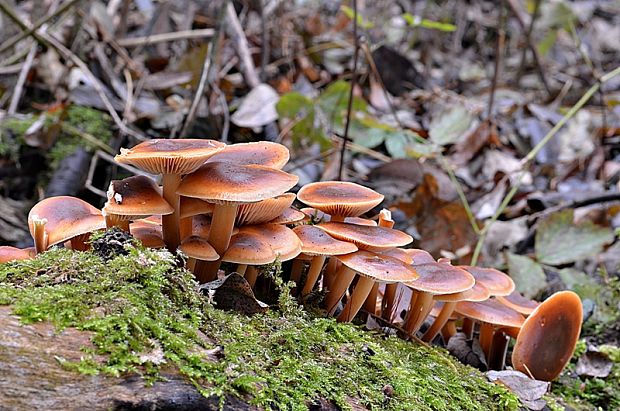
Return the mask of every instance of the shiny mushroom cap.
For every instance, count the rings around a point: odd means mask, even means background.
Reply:
[[[472,266],[460,266],[458,267],[464,269],[473,275],[477,282],[482,283],[490,292],[492,296],[503,296],[508,295],[514,291],[515,287],[514,281],[506,274],[498,270],[490,268],[484,268]]]
[[[250,232],[242,232],[231,237],[230,245],[223,256],[222,261],[231,263],[253,265],[262,265],[271,263],[276,260],[276,255],[269,243],[265,240],[264,236],[258,233]]]
[[[559,375],[572,356],[580,334],[583,317],[582,303],[578,295],[571,291],[562,291],[554,294],[538,306],[525,321],[519,333],[512,354],[512,362],[515,369],[542,381],[551,381]]]
[[[34,236],[34,220],[41,219],[48,220],[44,227],[48,237],[48,246],[62,243],[76,236],[105,228],[106,224],[100,210],[79,198],[67,196],[58,196],[44,199],[35,205],[30,211],[28,217],[28,221],[30,232]]]
[[[147,172],[153,174],[188,174],[200,167],[205,161],[225,148],[225,144],[217,141],[205,139],[153,139],[141,143],[129,149],[121,148],[119,155],[115,156],[115,161],[124,164],[129,164]]]
[[[361,275],[372,278],[378,282],[394,283],[399,282],[407,282],[412,281],[418,278],[418,274],[412,266],[408,265],[393,257],[379,255],[368,251],[361,250],[354,253],[338,256],[337,257],[343,264]]]
[[[411,236],[400,231],[388,228],[376,226],[363,226],[354,224],[334,222],[326,222],[316,226],[325,230],[328,234],[337,239],[354,243],[361,249],[372,251],[381,251],[406,245],[414,240]]]
[[[527,299],[516,290],[510,294],[506,296],[500,296],[496,297],[499,302],[526,316],[531,314],[540,304],[539,302],[532,300]]]
[[[285,209],[281,214],[274,219],[269,222],[275,224],[291,224],[298,223],[304,221],[307,217],[305,214],[291,207]]]
[[[164,248],[165,244],[163,240],[162,229],[161,224],[156,224],[151,221],[145,220],[139,220],[129,225],[131,235],[140,241],[143,246],[150,248]]]
[[[350,217],[356,217],[370,210],[383,201],[384,196],[366,187],[354,183],[335,181],[326,181],[307,184],[299,190],[298,195],[299,201],[333,216]]]
[[[0,246],[0,264],[3,263],[34,258],[35,254],[34,248],[30,248],[22,249],[10,246]]]
[[[490,292],[485,286],[478,282],[476,282],[473,287],[469,289],[462,292],[450,294],[438,295],[434,297],[436,301],[447,302],[455,302],[464,301],[477,302],[484,301],[490,298]]]
[[[497,326],[508,327],[521,327],[524,321],[524,317],[522,315],[493,299],[489,299],[481,302],[473,302],[463,301],[457,303],[455,311],[459,314],[473,319],[479,321]]]
[[[214,261],[219,259],[219,256],[212,246],[208,243],[206,239],[201,237],[195,236],[190,236],[184,239],[178,249],[185,254],[190,257],[198,260],[209,261]]]
[[[404,249],[404,251],[408,253],[413,259],[413,265],[431,263],[435,263],[435,259],[433,258],[431,254],[424,250],[420,249]]]
[[[412,256],[405,250],[400,248],[395,248],[384,251],[382,251],[381,254],[396,258],[406,264],[412,264],[414,260]]]
[[[472,288],[475,283],[474,277],[466,271],[450,265],[442,263],[430,263],[426,264],[421,264],[413,266],[419,275],[418,279],[414,281],[404,284],[412,289],[436,295],[459,293]]]
[[[284,145],[272,142],[262,141],[257,142],[245,143],[240,143],[226,146],[226,148],[209,159],[208,162],[216,161],[233,163],[243,165],[261,165],[277,169],[281,169],[288,161],[290,157],[289,151]]]
[[[258,234],[269,244],[280,261],[287,261],[296,257],[301,253],[301,242],[295,233],[287,227],[282,225],[267,223],[267,224],[248,226],[244,226],[239,229],[239,233],[248,232]]]
[[[222,162],[211,162],[204,165],[194,172],[186,176],[178,187],[177,193],[184,196],[200,198],[206,201],[218,204],[249,203],[256,202],[283,194],[297,183],[299,177],[269,167],[254,165],[240,165]]]
[[[299,210],[307,216],[313,219],[313,221],[329,222],[331,220],[331,216],[317,209],[310,207],[306,207]],[[377,226],[377,222],[372,220],[359,217],[345,217],[344,222],[352,224],[371,226]]]
[[[118,216],[122,219],[129,220],[133,220],[155,215],[165,215],[170,214],[175,210],[168,202],[162,198],[161,190],[153,180],[145,176],[134,176],[121,180],[113,180],[110,184],[107,194],[108,200],[103,209],[104,214],[110,214]]]
[[[272,198],[268,198],[254,203],[245,203],[239,205],[235,222],[236,226],[263,224],[275,219],[291,206],[296,197],[294,193],[286,193]]]
[[[214,205],[205,201],[201,200],[197,198],[187,197],[182,196],[180,199],[180,218],[184,218],[191,217],[201,214],[212,214]]]
[[[335,239],[328,235],[325,231],[320,229],[315,226],[307,225],[303,225],[294,228],[293,230],[300,240],[302,244],[302,253],[310,256],[321,255],[329,256],[347,254],[357,251],[358,247],[351,243]]]

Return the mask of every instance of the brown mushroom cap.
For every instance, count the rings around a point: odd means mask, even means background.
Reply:
[[[413,266],[407,265],[393,257],[379,255],[368,251],[360,250],[353,253],[335,257],[346,266],[361,275],[372,278],[379,282],[393,283],[398,282],[407,282],[412,281],[419,277]]]
[[[192,224],[192,234],[199,237],[208,238],[210,232],[211,226],[211,217],[204,215],[198,215],[193,217]],[[232,231],[231,236],[237,234],[240,230],[234,226]]]
[[[472,288],[475,283],[474,277],[466,271],[452,266],[448,264],[436,263],[430,263],[426,264],[418,264],[413,266],[420,276],[414,281],[404,284],[412,289],[437,295],[458,293]]]
[[[510,294],[506,296],[500,296],[496,297],[499,302],[524,315],[530,315],[540,304],[539,302],[532,300],[527,299],[516,290]]]
[[[264,141],[258,141],[260,142],[240,143],[226,146],[224,150],[218,153],[208,160],[208,162],[216,161],[233,163],[243,165],[261,165],[277,169],[281,169],[288,161],[290,157],[289,151],[284,145],[272,142]]]
[[[462,292],[450,294],[439,295],[435,296],[435,300],[443,302],[455,302],[464,301],[477,302],[484,301],[490,298],[490,292],[485,286],[478,282],[476,282],[473,287],[469,289]]]
[[[286,193],[272,198],[268,198],[258,202],[239,204],[235,225],[239,226],[244,225],[253,225],[267,223],[281,215],[284,211],[290,207],[296,197],[294,193]]]
[[[271,198],[282,194],[294,186],[298,182],[298,177],[269,167],[254,165],[240,165],[222,162],[211,162],[204,165],[194,172],[186,176],[178,187],[177,193],[184,196],[199,198],[217,204],[248,203],[260,201],[267,198]]]
[[[363,226],[354,224],[334,222],[326,222],[316,226],[325,230],[328,234],[337,239],[354,243],[361,249],[372,251],[381,251],[406,245],[413,241],[412,237],[400,231],[383,227],[375,226]]]
[[[412,264],[413,260],[412,256],[403,249],[399,248],[395,248],[387,250],[381,252],[380,254],[382,255],[386,255],[391,257],[396,258],[406,264]]]
[[[106,228],[105,221],[100,210],[79,198],[67,196],[58,196],[44,199],[35,205],[30,211],[28,218],[29,228],[32,235],[34,231],[33,219],[38,217],[48,220],[44,227],[48,237],[48,246],[59,244],[79,235]]]
[[[190,236],[183,240],[183,241],[179,247],[179,249],[189,257],[204,261],[214,261],[219,259],[219,255],[217,253],[209,243],[204,238],[196,236]]]
[[[296,257],[301,253],[301,242],[295,233],[287,227],[282,225],[267,223],[267,224],[248,226],[244,226],[239,229],[239,233],[246,232],[254,233],[260,235],[262,239],[269,244],[280,261],[287,261]]]
[[[298,223],[302,221],[308,217],[305,214],[291,207],[285,209],[281,214],[274,219],[269,222],[275,224],[289,224]]]
[[[242,232],[231,237],[231,242],[222,259],[222,261],[239,264],[254,265],[262,265],[272,263],[277,257],[270,245],[259,234],[251,232]]]
[[[512,362],[515,369],[533,377],[538,380],[551,381],[559,375],[572,356],[580,334],[583,317],[582,303],[578,295],[571,291],[562,291],[554,294],[538,306],[525,321],[519,333],[512,354]]]
[[[426,251],[421,249],[404,249],[404,251],[408,253],[413,259],[413,264],[417,264],[434,263],[436,262],[432,255]]]
[[[31,259],[35,256],[35,252],[34,248],[30,248],[22,249],[10,246],[0,246],[0,264],[12,261]]]
[[[182,196],[180,200],[180,218],[185,218],[195,216],[201,214],[212,214],[214,206],[213,204],[207,202],[197,198],[187,197]]]
[[[298,195],[299,201],[333,216],[352,217],[356,217],[370,210],[383,201],[384,196],[371,189],[354,183],[335,181],[326,181],[307,184],[299,190]]]
[[[161,190],[153,180],[145,176],[135,176],[120,180],[115,180],[111,182],[107,193],[108,199],[104,207],[104,213],[116,215],[125,220],[133,220],[143,218],[152,215],[165,215],[170,214],[175,210],[168,202],[162,198]]]
[[[150,248],[162,248],[166,246],[163,240],[162,229],[161,225],[158,225],[146,220],[139,220],[129,225],[131,235],[140,241],[143,246]]]
[[[460,266],[458,267],[464,269],[473,275],[477,282],[482,283],[490,292],[492,296],[503,296],[508,295],[514,291],[515,287],[514,281],[506,274],[498,270],[490,268],[484,268],[472,266]]]
[[[200,167],[205,161],[225,148],[225,144],[217,141],[205,139],[153,139],[141,143],[130,149],[125,149],[121,148],[121,153],[115,157],[115,161],[125,164],[129,164],[153,174],[188,174]]]
[[[331,216],[317,209],[310,207],[305,207],[300,209],[305,215],[311,218],[315,221],[319,220],[322,222],[328,222],[331,220]],[[344,222],[352,224],[371,226],[378,226],[376,221],[359,217],[345,217]]]
[[[312,256],[319,255],[329,255],[327,256],[347,254],[355,252],[358,248],[353,244],[348,242],[337,240],[328,235],[325,231],[320,229],[315,226],[307,225],[303,225],[294,228],[293,230],[301,241],[302,244],[301,253]]]
[[[498,326],[511,327],[521,327],[524,321],[524,317],[522,315],[493,299],[478,302],[461,301],[457,303],[455,311],[459,314],[482,322]]]

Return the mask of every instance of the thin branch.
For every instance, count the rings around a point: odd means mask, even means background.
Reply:
[[[29,71],[32,66],[37,51],[38,45],[37,43],[33,43],[30,48],[26,60],[23,65],[20,73],[15,87],[8,110],[8,114],[11,115],[15,114],[20,101],[23,90],[27,77]]]
[[[72,6],[81,0],[69,0],[53,12],[40,19],[36,22],[29,28],[19,25],[24,31],[21,33],[14,36],[3,43],[0,47],[0,53],[5,51],[20,41],[32,35],[44,24],[54,18],[65,12]],[[4,1],[0,2],[0,6],[5,13],[11,17],[5,9],[7,6]],[[16,22],[16,24],[20,24]]]
[[[211,29],[198,29],[194,30],[188,30],[173,32],[150,35],[151,36],[132,37],[119,39],[115,42],[120,46],[129,48],[158,43],[189,39],[209,38],[215,36],[215,30]]]
[[[562,118],[543,138],[520,162],[522,171],[494,214],[486,223],[478,239],[470,265],[475,265],[478,261],[486,237],[490,228],[503,212],[513,198],[516,194],[526,173],[525,167],[533,160],[540,151],[575,114],[582,108],[599,89],[602,84],[620,74],[620,66],[615,69],[602,76],[599,82],[590,87],[580,99],[569,110]]]
[[[505,1],[501,0],[497,26],[497,38],[495,54],[494,69],[491,85],[487,114],[487,121],[492,122],[493,114],[493,108],[495,96],[501,65],[502,55],[505,39]]]
[[[354,53],[354,56],[349,97],[347,108],[347,113],[345,127],[342,144],[340,152],[338,177],[341,181],[343,179],[344,167],[344,159],[346,150],[351,119],[353,99],[354,97],[354,90],[357,79],[357,66],[359,54],[359,49],[358,26],[357,22],[358,18],[358,7],[357,0],[352,0],[354,13],[353,20]]]
[[[226,32],[230,37],[237,54],[240,60],[241,70],[246,81],[250,88],[253,88],[260,84],[260,80],[257,74],[248,45],[247,39],[244,32],[234,7],[232,3],[228,3],[226,10],[226,19],[228,23],[226,26]]]

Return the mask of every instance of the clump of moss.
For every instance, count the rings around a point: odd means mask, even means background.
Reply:
[[[613,363],[612,369],[609,375],[605,378],[597,378],[579,377],[575,371],[577,361],[586,351],[586,341],[580,341],[570,362],[563,374],[557,382],[552,385],[552,393],[560,398],[572,408],[578,410],[602,409],[616,410],[620,409],[620,348],[615,346],[605,345],[600,346],[599,350],[605,353]]]
[[[249,317],[219,310],[209,304],[198,291],[190,273],[178,268],[170,253],[129,247],[129,255],[116,257],[105,263],[91,253],[77,253],[66,250],[51,250],[33,259],[0,266],[0,304],[11,304],[24,322],[51,321],[59,328],[72,327],[92,332],[93,348],[87,349],[82,362],[64,364],[84,373],[106,373],[114,375],[129,372],[140,372],[150,378],[157,378],[159,366],[164,362],[174,365],[206,395],[241,395],[257,406],[281,409],[306,409],[321,397],[349,410],[352,397],[363,406],[375,409],[412,410],[517,409],[518,399],[501,387],[491,384],[477,371],[459,364],[440,350],[365,331],[351,324],[338,324],[333,319],[313,317],[296,305],[286,292],[282,292],[279,304],[267,313]]]

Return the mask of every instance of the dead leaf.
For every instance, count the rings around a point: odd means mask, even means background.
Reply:
[[[597,350],[593,347],[588,347],[588,351],[579,358],[576,365],[576,373],[580,376],[602,378],[606,378],[610,373],[613,367],[613,363],[608,356],[608,355]]]
[[[261,127],[277,120],[278,116],[276,105],[280,97],[274,88],[266,84],[260,84],[254,88],[250,92],[243,100],[237,111],[231,117],[231,121],[238,126],[242,127],[253,128]]]
[[[518,396],[525,406],[532,410],[541,410],[546,406],[546,401],[542,398],[548,390],[551,383],[532,379],[526,375],[518,371],[510,370],[503,371],[490,371],[486,373],[488,379],[493,382],[499,383],[505,386]]]
[[[266,312],[268,308],[268,305],[256,299],[251,287],[244,277],[237,273],[232,273],[222,279],[210,282],[199,287],[203,293],[208,295],[219,309],[236,311],[248,315]]]

